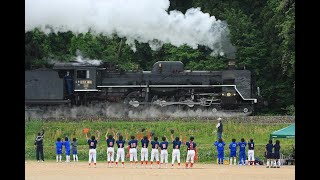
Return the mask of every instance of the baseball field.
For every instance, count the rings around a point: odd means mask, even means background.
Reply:
[[[197,179],[206,180],[224,179],[237,180],[264,180],[291,180],[295,179],[295,166],[288,165],[277,168],[266,168],[266,166],[250,166],[228,165],[204,164],[203,163],[194,165],[193,169],[177,168],[172,169],[168,165],[169,169],[146,168],[138,166],[138,168],[132,167],[126,163],[124,168],[119,167],[108,168],[107,162],[98,162],[96,168],[89,168],[87,162],[76,162],[64,163],[66,162],[57,163],[54,161],[39,163],[33,160],[25,161],[25,180],[55,180],[59,179],[78,180],[103,180],[107,179],[128,180],[172,180],[170,179],[179,180],[193,180]]]
[[[25,122],[25,179],[28,180],[74,179],[78,180],[105,179],[113,178],[122,179],[137,179],[141,180],[148,179],[167,179],[182,180],[199,178],[204,179],[235,179],[239,180],[244,179],[295,179],[295,165],[285,165],[280,168],[268,168],[264,165],[252,166],[226,165],[216,165],[217,151],[213,144],[217,137],[215,125],[216,121],[154,121],[149,122],[145,121],[90,121],[86,120],[78,121],[51,121],[29,120]],[[166,136],[170,142],[171,129],[174,130],[174,137],[182,135],[188,138],[193,135],[199,151],[198,154],[199,158],[192,169],[185,169],[186,151],[185,145],[181,147],[181,168],[179,169],[170,167],[172,147],[170,146],[168,150],[169,154],[168,158],[169,162],[168,169],[164,168],[141,168],[138,162],[138,168],[132,167],[128,163],[128,159],[125,160],[125,168],[108,168],[106,160],[106,148],[105,135],[108,130],[111,135],[111,129],[118,133],[123,134],[136,135],[137,132],[145,135],[147,130],[159,137]],[[255,157],[264,160],[265,145],[268,143],[270,133],[281,128],[288,126],[290,122],[255,123],[257,122],[238,122],[230,119],[223,121],[224,125],[223,139],[228,146],[233,137],[238,141],[242,138],[248,140],[253,137],[255,144]],[[57,163],[55,160],[55,142],[58,137],[63,138],[67,136],[71,139],[75,137],[78,141],[78,150],[79,162],[74,162],[66,163],[63,149],[62,162]],[[88,133],[89,138],[92,135],[98,136],[97,131],[101,134],[99,142],[97,146],[97,168],[88,168],[88,148],[85,136],[83,132],[84,128],[90,129]],[[44,146],[44,150],[45,162],[36,162],[35,153],[34,139],[36,135],[43,128],[45,129]],[[286,155],[290,154],[295,143],[295,139],[280,139],[281,143],[281,153]],[[229,157],[229,150],[227,145],[225,148],[225,157]],[[138,160],[140,160],[140,152],[138,143]],[[151,150],[149,146],[149,159]],[[142,129],[147,129],[143,132],[142,133]]]

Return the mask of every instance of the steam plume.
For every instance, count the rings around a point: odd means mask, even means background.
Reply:
[[[178,47],[185,44],[195,49],[200,45],[205,46],[211,49],[214,55],[218,55],[234,56],[235,49],[231,44],[229,38],[229,30],[226,23],[211,16],[207,13],[203,13],[199,8],[191,8],[187,10],[185,14],[175,10],[167,12],[170,4],[169,0],[158,0],[154,1],[150,0],[25,0],[25,31],[29,31],[38,28],[47,33],[54,32],[62,32],[71,31],[76,34],[81,33],[85,33],[89,31],[95,34],[101,34],[109,36],[115,33],[120,37],[124,37],[128,40],[125,42],[135,49],[135,40],[141,43],[149,43],[151,48],[155,50],[159,49],[164,43],[169,43]]]

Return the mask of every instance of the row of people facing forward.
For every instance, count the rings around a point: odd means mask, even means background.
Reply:
[[[124,166],[125,157],[130,159],[131,167],[135,163],[136,167],[138,162],[137,153],[137,148],[140,140],[141,144],[141,167],[145,162],[145,168],[148,163],[148,148],[150,142],[152,150],[151,153],[150,166],[152,169],[153,162],[156,161],[159,169],[164,162],[166,169],[168,162],[168,151],[169,143],[166,136],[164,136],[160,139],[163,141],[159,141],[158,137],[153,137],[153,140],[151,140],[151,136],[149,131],[147,129],[147,135],[143,136],[141,132],[139,135],[137,131],[136,136],[132,135],[129,141],[127,132],[125,135],[125,139],[122,134],[116,134],[114,130],[112,131],[113,135],[109,134],[109,130],[105,135],[105,139],[107,146],[107,157],[108,167],[111,167],[114,162],[114,157],[115,153],[114,146],[117,145],[117,151],[115,163],[117,168],[119,160],[121,160],[122,166],[123,168]],[[172,155],[172,160],[171,167],[173,167],[176,160],[178,164],[178,168],[180,168],[180,149],[181,145],[186,145],[187,149],[186,168],[193,167],[194,162],[197,158],[197,145],[194,141],[194,137],[192,135],[187,142],[185,137],[182,143],[182,136],[180,133],[180,137],[173,137],[173,134],[171,134],[172,146],[173,146]],[[96,146],[99,140],[100,134],[97,130],[98,137],[92,136],[89,139],[86,133],[86,137],[89,145],[89,166],[90,168],[93,159],[94,167],[96,167]],[[127,148],[127,155],[125,156],[125,152],[125,148]]]

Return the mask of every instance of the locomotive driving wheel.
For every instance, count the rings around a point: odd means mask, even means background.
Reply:
[[[142,96],[141,92],[139,91],[136,91],[129,93],[124,100],[124,104],[128,106],[131,106],[136,108],[140,106],[140,101],[138,100],[141,100]]]

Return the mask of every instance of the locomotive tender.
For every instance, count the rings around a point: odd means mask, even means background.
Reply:
[[[203,108],[208,109],[213,112],[222,111],[239,111],[245,113],[252,113],[258,100],[259,92],[259,88],[255,87],[255,83],[252,78],[250,70],[235,70],[229,63],[229,69],[220,71],[197,71],[185,70],[183,62],[177,61],[158,61],[153,66],[152,71],[124,71],[118,70],[116,66],[109,63],[92,64],[76,62],[60,63],[54,64],[52,69],[43,69],[29,70],[25,72],[25,105],[55,104],[86,105],[101,102],[120,102],[129,108],[138,108],[146,106],[167,107],[178,107],[191,109],[196,108]]]

